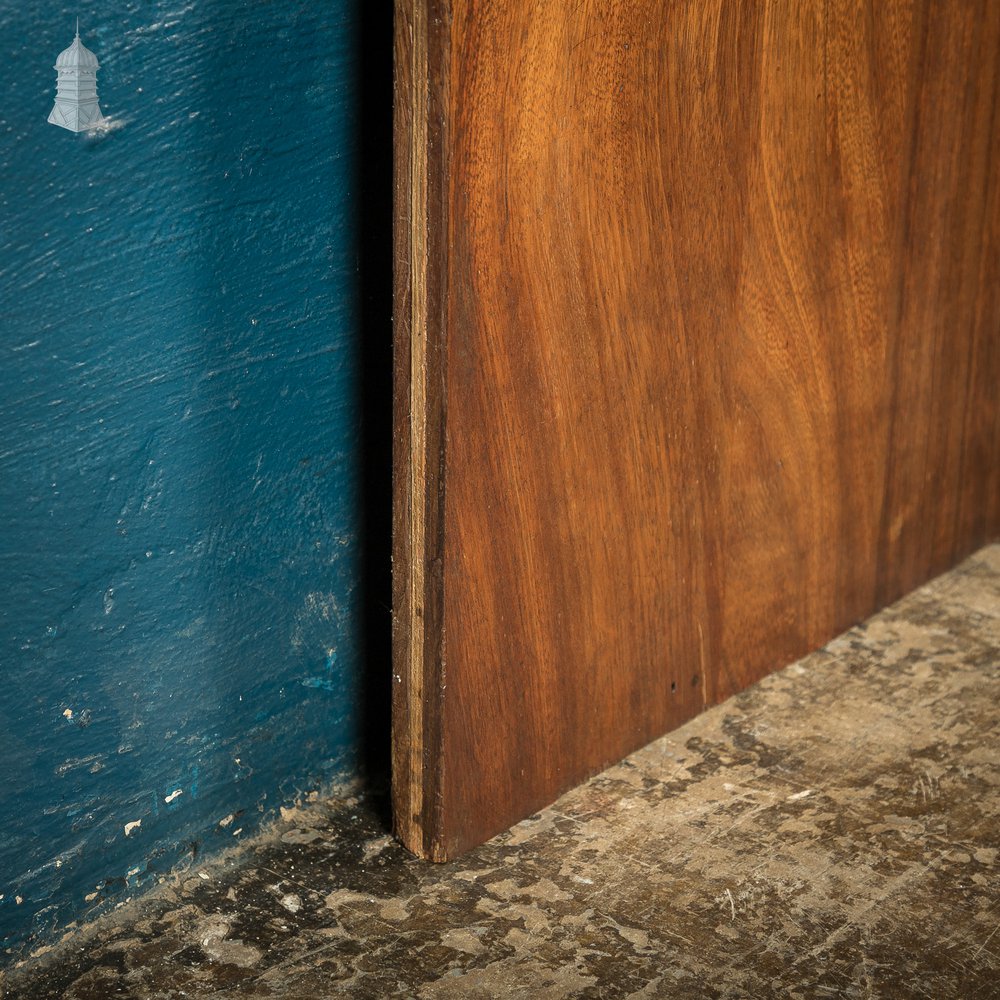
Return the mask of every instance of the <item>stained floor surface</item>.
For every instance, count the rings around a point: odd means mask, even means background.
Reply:
[[[586,998],[1000,998],[1000,546],[993,546],[816,653],[700,717],[563,797],[551,808],[454,863],[436,867],[412,860],[385,833],[365,800],[297,808],[267,835],[209,866],[193,863],[172,882],[6,974],[4,998],[296,998]]]

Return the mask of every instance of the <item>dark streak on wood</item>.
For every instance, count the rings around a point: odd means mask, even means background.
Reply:
[[[440,855],[432,832],[440,828],[441,744],[439,710],[443,679],[442,562],[444,503],[444,370],[447,208],[445,142],[447,120],[443,106],[447,60],[445,4],[429,12],[424,4],[396,3],[395,197],[394,472],[395,484],[393,562],[393,797],[397,834],[412,851],[432,858]]]

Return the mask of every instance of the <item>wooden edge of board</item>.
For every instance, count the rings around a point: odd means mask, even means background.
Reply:
[[[443,99],[445,0],[396,0],[394,34],[394,346],[393,457],[392,796],[395,832],[406,848],[424,859],[446,860],[441,836],[441,706],[443,577],[442,573],[444,406],[443,343],[445,333],[447,204],[443,138],[446,118],[436,105]]]

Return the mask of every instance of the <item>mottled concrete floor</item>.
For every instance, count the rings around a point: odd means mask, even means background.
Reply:
[[[5,997],[104,1000],[111,997],[322,998],[556,998],[1000,997],[1000,651],[1000,546],[995,546],[820,651],[634,755],[493,842],[452,864],[432,867],[411,860],[389,839],[363,801],[338,810],[317,804],[291,813],[273,835],[210,867],[198,867],[48,955],[8,973]]]

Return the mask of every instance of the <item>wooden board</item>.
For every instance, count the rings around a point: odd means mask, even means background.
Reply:
[[[509,0],[499,3],[397,0],[397,190],[394,798],[398,833],[415,853],[443,860],[508,827],[584,777],[825,641],[1000,533],[1000,120],[1000,3],[710,0]]]

